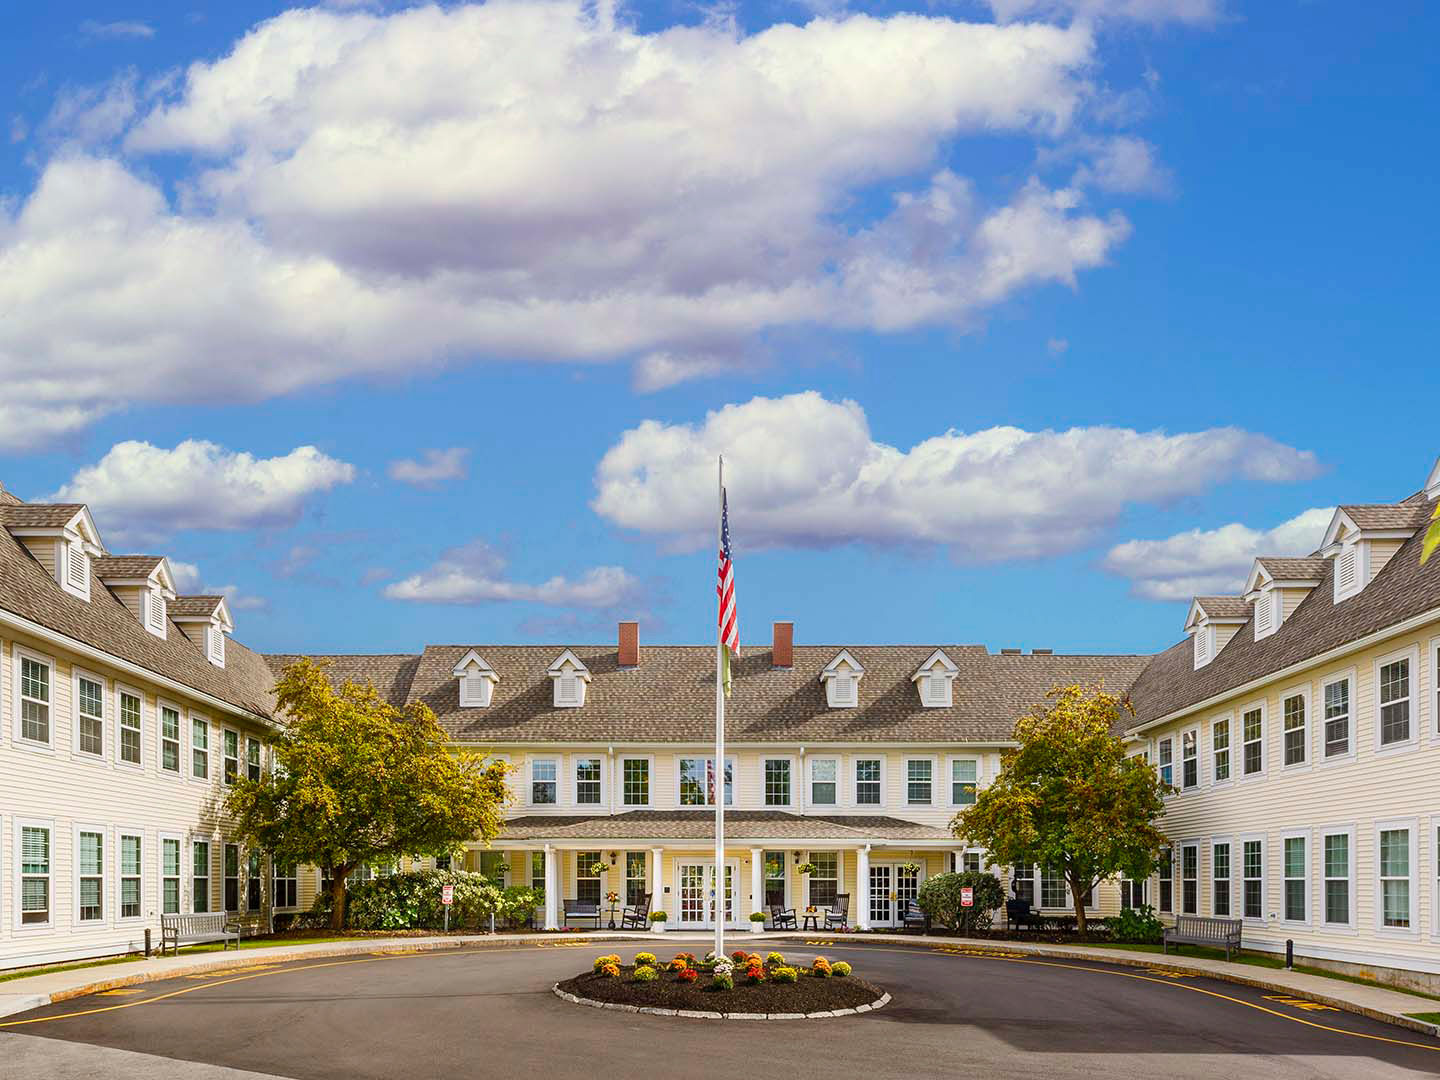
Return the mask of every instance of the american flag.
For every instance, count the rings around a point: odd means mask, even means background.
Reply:
[[[731,556],[728,520],[728,502],[726,493],[722,490],[722,507],[717,592],[719,600],[718,607],[718,626],[720,643],[726,647],[730,653],[738,657],[738,626],[736,609],[734,571]]]

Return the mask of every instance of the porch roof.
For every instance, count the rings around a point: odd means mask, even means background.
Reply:
[[[709,809],[689,811],[667,810],[636,810],[613,815],[534,815],[517,817],[507,821],[497,842],[502,844],[530,841],[603,840],[713,840],[714,836],[714,811]],[[948,830],[887,816],[816,816],[774,811],[728,811],[725,817],[727,842],[757,840],[831,840],[864,843],[900,841],[959,842]]]

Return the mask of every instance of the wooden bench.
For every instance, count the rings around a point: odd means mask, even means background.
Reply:
[[[259,936],[266,928],[260,913],[253,912],[229,912],[228,917],[228,925],[234,928],[241,938],[251,938]]]
[[[601,917],[600,902],[596,900],[566,899],[563,905],[563,920],[567,926],[574,920],[592,919],[597,930]]]
[[[1240,952],[1243,920],[1181,915],[1176,918],[1175,926],[1164,929],[1162,936],[1162,952],[1168,954],[1169,944],[1176,944],[1178,953],[1180,944],[1190,944],[1224,949],[1228,962],[1232,950]]]
[[[228,949],[232,941],[238,951],[240,938],[239,928],[222,912],[203,914],[161,914],[161,956],[169,948],[172,954],[178,953],[178,947],[182,944],[208,943],[218,940],[223,943],[222,949]]]

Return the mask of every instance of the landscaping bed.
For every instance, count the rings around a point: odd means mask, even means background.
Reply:
[[[821,956],[807,966],[781,962],[751,964],[746,960],[729,962],[728,982],[725,961],[718,966],[709,960],[695,961],[693,957],[682,967],[675,961],[648,964],[602,964],[606,957],[600,957],[593,970],[559,983],[559,990],[589,1000],[647,1008],[754,1014],[826,1012],[876,1004],[886,991],[851,974],[839,975]],[[833,972],[828,977],[815,973],[821,969]],[[794,972],[794,981],[789,981],[786,972]],[[654,975],[636,975],[648,969]]]

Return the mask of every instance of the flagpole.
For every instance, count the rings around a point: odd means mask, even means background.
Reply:
[[[724,930],[726,879],[724,819],[725,783],[724,728],[724,691],[722,677],[723,626],[717,625],[715,698],[716,703],[715,788],[715,857],[714,882],[715,954],[717,958],[725,957]],[[722,543],[722,521],[724,496],[723,455],[718,458],[717,475],[717,551]]]

